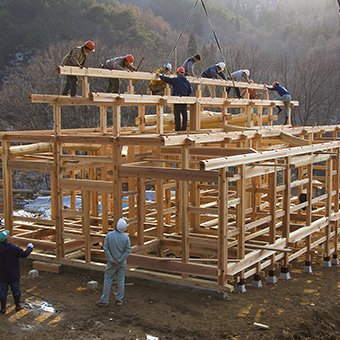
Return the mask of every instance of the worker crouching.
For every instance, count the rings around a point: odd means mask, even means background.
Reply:
[[[0,312],[5,315],[6,311],[6,307],[8,290],[8,286],[10,285],[14,300],[16,312],[22,309],[20,302],[21,295],[20,280],[20,269],[19,258],[26,258],[32,252],[33,248],[33,244],[31,243],[28,244],[26,250],[23,250],[14,244],[10,243],[8,240],[9,230],[2,230],[0,233],[0,292],[1,308]]]

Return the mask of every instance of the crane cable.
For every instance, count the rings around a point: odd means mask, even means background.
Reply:
[[[195,11],[198,4],[199,0],[196,0],[195,4],[194,4],[186,21],[171,51],[168,57],[167,62],[168,64],[172,58],[178,44],[180,39],[182,36],[190,21]]]
[[[204,0],[201,0],[202,5],[205,13],[206,15],[212,31],[214,38],[220,52],[222,59],[226,66],[226,71],[227,69],[228,76],[233,83],[233,86],[235,86],[233,78],[232,78],[230,70],[225,60],[221,46],[217,37],[217,35],[214,29],[208,12],[206,6],[204,2]]]

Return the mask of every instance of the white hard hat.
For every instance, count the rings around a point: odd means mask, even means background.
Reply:
[[[215,65],[217,66],[223,71],[225,69],[226,65],[224,62],[220,62]]]
[[[164,69],[166,69],[170,71],[171,73],[172,69],[172,65],[169,63],[168,63],[164,65]]]
[[[117,230],[122,233],[123,232],[127,229],[127,224],[124,218],[120,218],[117,223]]]
[[[244,69],[243,72],[249,77],[250,76],[250,72],[249,69]]]

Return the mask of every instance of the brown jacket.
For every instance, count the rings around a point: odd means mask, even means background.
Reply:
[[[69,53],[65,56],[62,62],[62,65],[65,66],[76,66],[83,67],[86,59],[85,47],[83,46],[79,46],[72,48]]]

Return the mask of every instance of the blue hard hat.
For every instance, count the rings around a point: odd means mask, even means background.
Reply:
[[[4,242],[8,238],[9,232],[8,230],[2,230],[0,233],[0,243]]]

